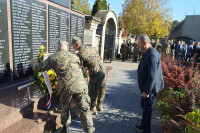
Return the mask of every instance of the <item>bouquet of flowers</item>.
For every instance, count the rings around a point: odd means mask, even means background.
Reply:
[[[48,89],[46,84],[45,81],[43,74],[40,72],[36,72],[34,76],[36,83],[37,86],[39,87],[42,94],[46,94],[48,93]],[[58,79],[58,78],[56,74],[53,70],[48,70],[47,73],[49,77],[50,85],[51,83],[52,92],[53,94],[57,94],[58,92],[58,88],[56,88],[56,86],[58,82],[57,83]],[[48,57],[49,55],[48,53],[44,53],[44,47],[42,46],[40,46],[40,48],[39,52],[37,56],[37,61],[38,63],[42,63],[44,60],[44,56]]]

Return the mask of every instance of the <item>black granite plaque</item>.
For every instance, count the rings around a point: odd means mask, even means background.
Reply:
[[[69,13],[66,11],[50,6],[49,7],[49,20],[48,18],[49,26],[49,52],[50,54],[55,53],[55,52],[57,49],[57,43],[60,41],[67,41],[68,43],[69,39]]]
[[[37,53],[39,53],[39,48],[42,44],[42,46],[46,46],[46,34],[47,36],[46,29],[46,5],[41,3],[33,2],[32,5],[31,13],[32,17],[32,53],[33,59],[36,59],[37,57]]]
[[[48,0],[50,1],[65,7],[69,8],[69,0]]]
[[[72,13],[71,14],[71,18],[70,21],[71,19],[70,27],[70,31],[71,29],[70,36],[72,42],[73,37],[75,36],[79,36],[81,39],[83,44],[84,34],[84,17],[79,16]],[[70,49],[70,51],[73,51],[73,47],[71,44]]]
[[[11,0],[12,18],[12,32],[13,40],[12,38],[13,44],[13,56],[14,64],[13,62],[14,68],[14,79],[22,78],[33,74],[30,63],[30,61],[33,57],[35,59],[39,50],[39,46],[47,44],[46,43],[46,5],[40,2],[33,0]]]
[[[9,55],[9,51],[8,34],[8,29],[7,12],[7,1],[5,0],[0,0],[0,84],[5,83],[10,81],[10,70]]]

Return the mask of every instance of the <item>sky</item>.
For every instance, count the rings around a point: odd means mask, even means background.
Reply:
[[[168,7],[172,9],[173,19],[174,20],[182,21],[185,17],[187,15],[200,15],[200,0],[169,0],[169,2]],[[125,0],[107,0],[107,3],[110,3],[110,10],[116,11],[115,12],[117,16],[118,16],[121,11],[122,13],[122,4],[123,4]],[[91,7],[92,8],[95,1],[96,0],[88,0]]]

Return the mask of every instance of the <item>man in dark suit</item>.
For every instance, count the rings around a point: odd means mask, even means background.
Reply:
[[[151,131],[151,121],[153,106],[155,102],[157,93],[162,89],[164,88],[163,75],[162,76],[161,60],[160,55],[158,51],[152,47],[151,46],[149,37],[145,34],[143,34],[138,37],[138,46],[140,50],[144,52],[144,54],[142,58],[138,67],[138,82],[139,88],[141,92],[141,105],[143,109],[142,121],[140,126],[135,126],[136,130],[142,131],[145,133],[150,133]]]

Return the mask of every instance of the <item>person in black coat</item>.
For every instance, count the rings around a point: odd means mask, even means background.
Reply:
[[[175,57],[175,49],[176,45],[173,41],[172,39],[170,44],[171,46],[171,53],[173,60]]]
[[[161,61],[160,55],[158,51],[155,48],[151,47],[150,41],[149,37],[145,34],[143,34],[138,37],[138,46],[140,50],[144,52],[144,54],[139,64],[138,69],[138,83],[141,94],[141,105],[143,109],[142,120],[141,125],[137,126],[135,126],[136,130],[143,131],[143,133],[150,133],[151,131],[151,120],[153,108],[153,106],[156,100],[156,96],[158,92],[164,88],[164,84],[162,72]]]
[[[125,61],[126,59],[127,49],[127,45],[126,47],[125,43],[122,43],[121,47],[120,52],[122,55],[122,61]]]

